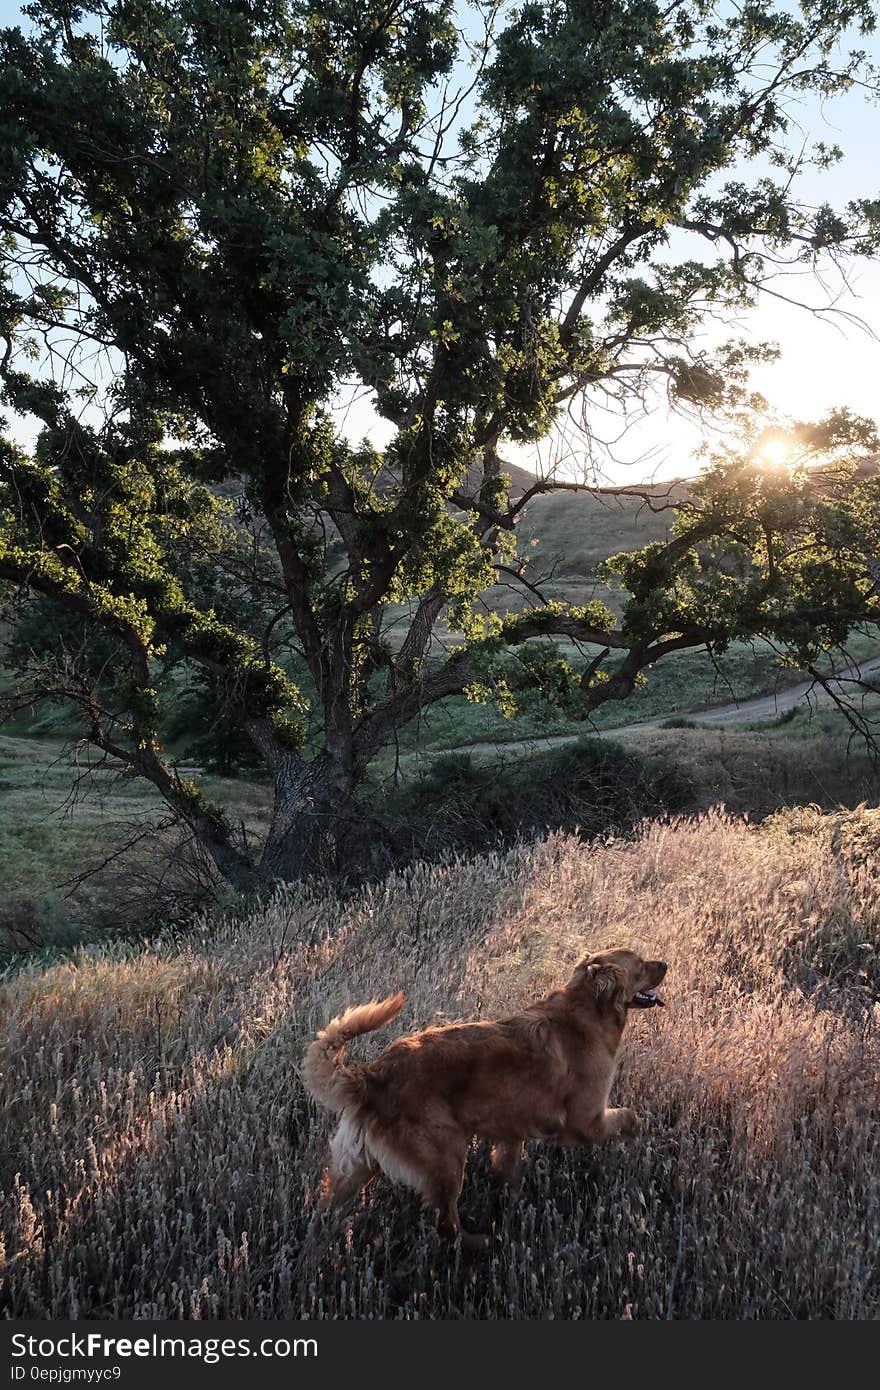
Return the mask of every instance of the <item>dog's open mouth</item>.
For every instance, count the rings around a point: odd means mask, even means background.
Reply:
[[[663,1000],[655,989],[644,989],[636,992],[631,1001],[629,1001],[629,1007],[644,1008],[648,1008],[656,1006],[665,1006]]]

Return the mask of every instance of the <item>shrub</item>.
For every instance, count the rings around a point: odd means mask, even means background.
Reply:
[[[417,859],[435,860],[453,854],[472,854],[505,847],[555,831],[576,832],[585,838],[630,829],[644,818],[684,808],[692,798],[691,785],[661,758],[642,758],[610,740],[586,737],[535,755],[505,763],[478,763],[467,753],[437,756],[423,776],[370,807],[369,831],[374,863],[380,845],[387,863],[401,865]]]

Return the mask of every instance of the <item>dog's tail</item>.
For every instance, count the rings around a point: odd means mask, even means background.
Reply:
[[[319,1033],[306,1052],[301,1069],[302,1080],[313,1097],[329,1109],[338,1113],[350,1102],[359,1098],[361,1089],[356,1073],[342,1062],[342,1054],[349,1041],[358,1036],[385,1026],[399,1014],[404,1004],[405,996],[400,992],[381,1001],[374,1001],[349,1009]]]

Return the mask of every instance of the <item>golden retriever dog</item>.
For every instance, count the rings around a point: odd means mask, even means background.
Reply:
[[[387,1024],[402,1011],[403,993],[352,1008],[321,1031],[306,1053],[300,1074],[311,1096],[341,1117],[331,1141],[323,1191],[324,1205],[337,1205],[354,1197],[380,1172],[419,1191],[426,1205],[439,1213],[440,1233],[474,1246],[486,1239],[461,1233],[458,1206],[468,1149],[474,1136],[491,1141],[495,1174],[519,1190],[526,1140],[536,1138],[567,1146],[599,1143],[613,1137],[631,1137],[640,1124],[632,1110],[607,1107],[628,1010],[663,1004],[656,990],[667,971],[665,962],[644,959],[629,949],[615,949],[581,959],[567,985],[506,1019],[435,1027],[395,1041],[368,1065],[347,1066],[341,1056],[349,1040]]]

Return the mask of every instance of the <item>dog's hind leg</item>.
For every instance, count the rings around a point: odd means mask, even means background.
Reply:
[[[463,1185],[466,1156],[466,1150],[463,1155],[447,1157],[442,1168],[434,1170],[425,1187],[425,1204],[438,1212],[438,1228],[441,1236],[451,1240],[459,1237],[464,1248],[474,1250],[484,1250],[488,1244],[488,1236],[468,1233],[461,1228],[458,1204]]]
[[[321,1203],[324,1208],[339,1208],[354,1200],[367,1185],[378,1175],[379,1168],[365,1161],[345,1173],[336,1170],[331,1162],[325,1172],[322,1185]]]
[[[330,1148],[330,1159],[322,1182],[321,1205],[325,1208],[342,1206],[356,1197],[361,1191],[379,1172],[378,1164],[366,1148],[363,1130],[348,1117],[344,1117],[332,1138]]]
[[[433,1130],[410,1128],[404,1133],[392,1134],[371,1132],[369,1140],[370,1151],[387,1177],[417,1190],[427,1208],[438,1213],[440,1235],[451,1240],[460,1234],[463,1247],[483,1248],[487,1239],[462,1232],[458,1209],[458,1201],[463,1186],[466,1161],[471,1136],[450,1124],[436,1126]]]
[[[518,1141],[500,1141],[493,1146],[490,1158],[492,1169],[499,1180],[508,1184],[514,1196],[518,1196],[521,1190],[525,1151],[523,1143]]]

